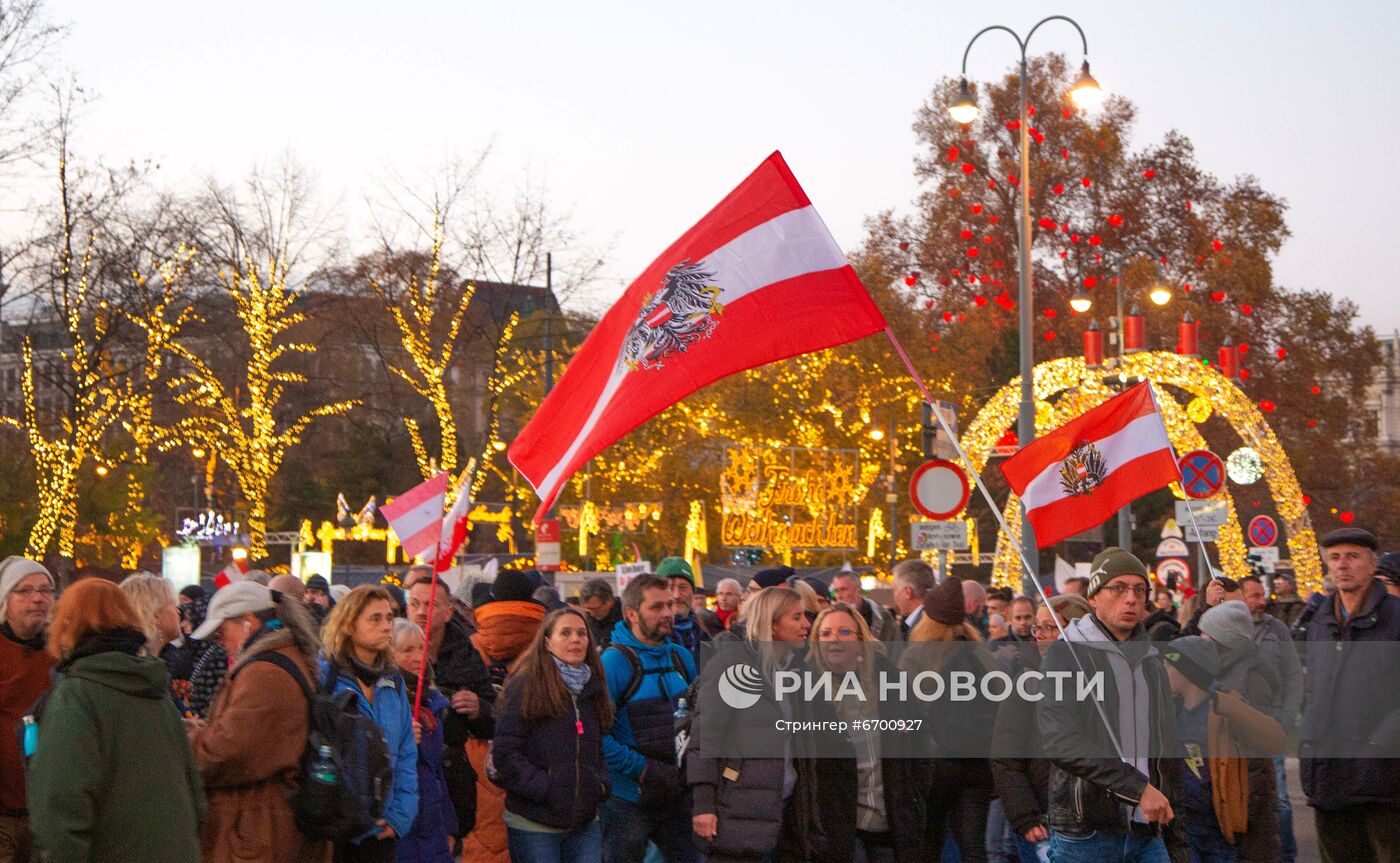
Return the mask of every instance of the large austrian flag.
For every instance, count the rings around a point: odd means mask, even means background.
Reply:
[[[1127,503],[1180,479],[1179,469],[1149,382],[1140,383],[1030,444],[1002,464],[1001,469],[1010,487],[1021,499],[1038,543],[1042,548],[1102,523]]]
[[[509,449],[509,461],[532,483],[542,502],[534,520],[538,523],[573,473],[590,458],[657,413],[717,379],[770,362],[850,342],[885,329],[885,321],[779,153],[775,152],[730,194],[650,265],[597,325],[568,365],[566,372]]]

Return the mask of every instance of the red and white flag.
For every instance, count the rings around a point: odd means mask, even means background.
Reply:
[[[470,487],[472,478],[471,471],[465,471],[452,506],[444,517],[442,522],[435,566],[438,572],[450,567],[454,556],[463,543],[471,526],[468,516],[471,509]]]
[[[247,558],[241,558],[233,561],[215,576],[214,582],[217,591],[235,582],[243,580],[248,568]]]
[[[1030,444],[1000,465],[1003,474],[1013,491],[1020,497],[1040,548],[1052,545],[1067,537],[1103,523],[1125,504],[1180,479],[1178,465],[1150,384],[1142,382]]]
[[[508,450],[509,461],[528,479],[542,500],[533,520],[538,523],[568,480],[582,464],[646,420],[709,383],[752,367],[850,342],[885,329],[886,322],[780,155],[777,151],[710,212],[656,259],[627,290],[597,325],[567,367],[567,371]]]
[[[380,510],[399,539],[400,544],[406,554],[413,557],[435,554],[434,550],[440,541],[444,502],[449,480],[448,472],[442,472],[381,506]]]

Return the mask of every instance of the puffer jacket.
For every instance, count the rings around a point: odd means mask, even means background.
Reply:
[[[210,708],[208,725],[191,733],[189,744],[205,781],[209,810],[200,836],[204,863],[319,863],[330,859],[330,843],[305,838],[297,828],[289,794],[296,785],[308,735],[308,711],[301,687],[287,672],[267,661],[251,661],[263,652],[278,651],[294,662],[309,682],[316,673],[288,630],[262,628],[246,642]]]
[[[519,710],[524,679],[511,678],[502,696],[491,753],[497,785],[506,791],[505,808],[514,814],[549,827],[575,832],[597,819],[599,807],[609,794],[608,769],[602,746],[603,732],[592,699],[602,693],[605,682],[594,677],[587,681],[564,714],[544,722],[528,722]]]
[[[692,708],[692,735],[685,761],[686,779],[693,794],[693,815],[716,814],[718,830],[712,840],[694,839],[702,851],[715,857],[760,859],[776,850],[775,859],[785,861],[812,861],[828,843],[817,794],[819,781],[816,760],[795,752],[788,760],[781,757],[736,758],[722,755],[724,742],[733,740],[727,729],[739,711],[726,709],[718,690],[722,662],[707,663],[696,685],[696,703]],[[767,688],[757,702],[743,710],[743,720],[757,727],[772,728],[781,719],[800,718],[801,702],[788,701],[792,715],[786,715]],[[786,770],[789,760],[797,781],[789,798],[783,798]],[[800,655],[793,657],[785,668],[799,670],[803,662]],[[800,746],[803,738],[799,735],[793,745]]]
[[[1132,812],[1149,782],[1177,806],[1183,789],[1180,759],[1168,755],[1178,751],[1174,721],[1176,711],[1165,672],[1141,625],[1132,633],[1130,650],[1125,651],[1092,614],[1075,620],[1066,630],[1074,645],[1061,640],[1050,645],[1041,667],[1044,674],[1067,672],[1075,676],[1080,668],[1070,650],[1074,651],[1089,677],[1101,673],[1105,682],[1102,709],[1111,721],[1119,716],[1119,699],[1126,694],[1118,692],[1111,651],[1125,657],[1131,669],[1141,668],[1148,690],[1149,730],[1148,775],[1113,755],[1114,744],[1092,699],[1076,699],[1074,685],[1065,685],[1065,697],[1057,700],[1046,686],[1038,710],[1038,725],[1051,767],[1047,823],[1052,830],[1080,835],[1093,831],[1123,834],[1130,831]],[[1189,849],[1180,818],[1159,829],[1173,863],[1189,859]]]
[[[351,670],[339,667],[333,668],[323,659],[319,680],[330,682],[329,693],[348,692],[355,694],[360,713],[371,718],[384,734],[393,771],[391,786],[382,817],[399,837],[409,835],[418,811],[417,748],[414,740],[411,711],[412,695],[408,693],[402,677],[395,668],[381,675],[372,687],[373,701],[369,698]]]
[[[416,766],[419,800],[417,814],[411,830],[399,838],[396,847],[396,863],[453,863],[448,843],[449,837],[458,835],[457,817],[443,771],[445,746],[444,737],[444,718],[451,710],[447,700],[434,686],[426,685],[423,692],[423,708],[431,717],[429,721],[420,723],[423,727],[419,743]],[[405,675],[405,685],[410,692],[416,687],[416,676]]]
[[[679,701],[696,672],[691,652],[669,639],[661,646],[647,645],[638,640],[624,620],[614,627],[610,646],[603,651],[601,658],[610,698],[616,708],[614,724],[602,742],[610,770],[613,793],[623,800],[644,805],[675,805],[684,785],[675,764],[673,717]],[[631,651],[641,667],[639,678],[626,656],[623,651]],[[625,704],[620,700],[633,682],[637,687]],[[677,671],[677,662],[685,671]]]
[[[1337,809],[1370,804],[1400,807],[1400,747],[1400,662],[1395,661],[1396,646],[1385,643],[1400,641],[1400,598],[1389,596],[1380,580],[1375,580],[1358,610],[1345,623],[1338,611],[1339,600],[1335,593],[1322,603],[1306,629],[1306,674],[1303,718],[1299,729],[1301,781],[1310,805],[1319,809]],[[1393,757],[1360,758],[1355,755],[1370,751]],[[1336,754],[1351,757],[1325,757]]]

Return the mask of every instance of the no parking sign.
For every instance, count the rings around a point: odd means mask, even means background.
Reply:
[[[1182,490],[1189,498],[1198,499],[1210,498],[1219,493],[1224,486],[1226,475],[1225,466],[1218,456],[1207,450],[1195,450],[1180,457],[1178,464],[1182,477],[1181,482]]]
[[[1277,524],[1272,518],[1266,515],[1260,515],[1253,518],[1248,524],[1247,532],[1252,545],[1262,547],[1272,546],[1277,542],[1279,535]]]

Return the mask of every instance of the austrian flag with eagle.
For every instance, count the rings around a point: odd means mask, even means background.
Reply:
[[[603,317],[570,362],[563,376],[507,451],[509,460],[533,486],[542,501],[534,519],[539,522],[572,474],[589,459],[651,417],[713,381],[767,363],[843,344],[883,330],[887,323],[778,152],[773,154],[709,213],[657,258]]]
[[[1012,490],[1020,497],[1038,544],[1042,548],[1103,523],[1125,504],[1180,479],[1177,462],[1150,384],[1144,381],[1031,443],[1002,464],[1001,469]]]

